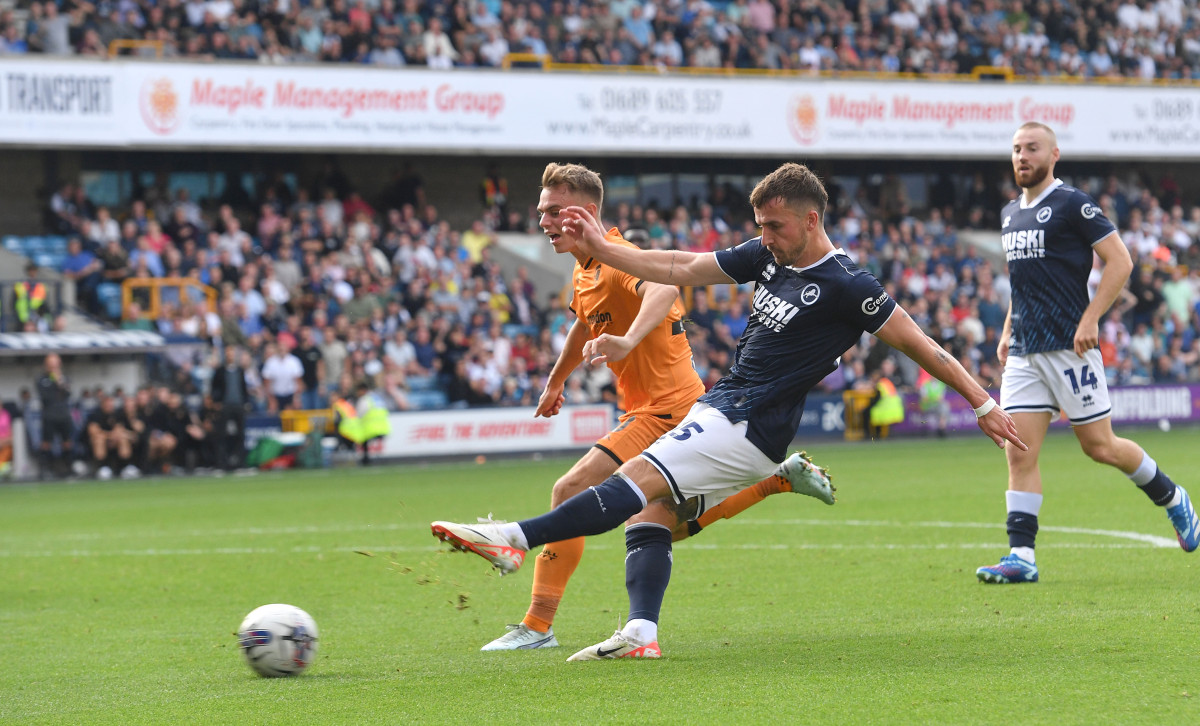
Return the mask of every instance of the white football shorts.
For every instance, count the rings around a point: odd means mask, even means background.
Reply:
[[[732,423],[718,410],[704,403],[697,402],[678,426],[655,441],[641,455],[662,474],[670,486],[677,502],[683,504],[695,496],[699,508],[689,514],[693,519],[733,494],[774,474],[779,466],[746,438],[747,422]]]
[[[1080,358],[1071,349],[1008,357],[1003,371],[1000,398],[1001,407],[1008,413],[1035,412],[1049,412],[1056,415],[1062,410],[1072,425],[1086,424],[1111,415],[1111,404],[1100,351],[1094,348]]]

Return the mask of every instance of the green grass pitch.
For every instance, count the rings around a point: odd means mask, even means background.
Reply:
[[[1087,462],[1069,434],[1048,439],[1042,462],[1047,491],[1038,550],[1043,582],[1020,587],[977,584],[973,571],[1005,554],[1003,454],[983,438],[857,444],[817,443],[809,447],[817,462],[831,467],[840,500],[836,506],[782,494],[675,547],[674,573],[660,626],[664,660],[566,663],[566,656],[613,633],[626,609],[621,534],[591,538],[555,626],[563,648],[517,653],[480,653],[478,648],[524,616],[533,567],[501,579],[478,557],[445,551],[428,533],[432,519],[521,518],[544,511],[552,482],[571,464],[565,459],[276,473],[245,477],[0,487],[0,724],[382,724],[735,723],[892,724],[1200,724],[1200,555],[1180,552],[1166,517],[1118,473]],[[242,662],[233,633],[247,611],[269,602],[288,602],[310,611],[320,627],[320,652],[308,673],[294,679],[258,679]],[[1133,433],[1176,479],[1199,494],[1195,428]]]

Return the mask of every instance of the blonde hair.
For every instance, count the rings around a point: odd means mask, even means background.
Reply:
[[[1035,121],[1029,121],[1024,123],[1018,128],[1018,132],[1023,130],[1032,129],[1039,129],[1045,131],[1049,137],[1052,148],[1057,147],[1057,139],[1056,134],[1052,128],[1043,123]]]
[[[804,165],[793,163],[786,163],[760,181],[750,194],[750,203],[757,210],[774,200],[779,199],[786,205],[796,207],[813,206],[822,220],[828,203],[828,194],[820,178]]]
[[[546,166],[540,186],[547,188],[563,186],[595,203],[598,208],[602,206],[604,193],[602,180],[599,174],[580,164],[560,164],[552,162]]]

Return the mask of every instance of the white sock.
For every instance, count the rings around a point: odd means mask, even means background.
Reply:
[[[1164,505],[1164,506],[1168,508],[1176,506],[1180,504],[1182,500],[1183,493],[1180,487],[1176,486],[1175,491],[1171,500]]]
[[[643,619],[630,619],[621,630],[626,639],[639,646],[645,645],[657,641],[657,623]]]
[[[1007,512],[1022,512],[1038,516],[1043,499],[1043,495],[1040,493],[1011,490],[1006,491],[1006,498]]]
[[[1030,563],[1035,563],[1034,549],[1030,547],[1011,547],[1011,553]]]
[[[510,522],[499,525],[501,532],[509,541],[509,543],[515,547],[528,551],[529,547],[528,541],[518,523],[514,522]]]
[[[1144,452],[1143,460],[1134,472],[1127,475],[1135,484],[1142,486],[1150,482],[1157,472],[1158,466],[1156,462],[1148,454]]]

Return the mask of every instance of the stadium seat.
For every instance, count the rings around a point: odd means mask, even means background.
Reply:
[[[119,319],[122,313],[121,306],[121,299],[122,293],[121,286],[114,283],[105,282],[100,284],[97,288],[96,293],[97,297],[107,316],[113,319]]]
[[[425,391],[412,391],[407,394],[408,401],[416,408],[423,410],[441,409],[446,408],[448,401],[446,394],[439,390],[427,390]]]
[[[57,255],[61,255],[65,256],[67,252],[68,238],[63,236],[46,236],[44,240],[46,251]]]
[[[39,236],[25,236],[21,243],[21,253],[28,257],[32,257],[45,251],[45,243],[43,238]]]
[[[3,247],[7,250],[19,254],[23,254],[23,241],[21,238],[14,235],[6,235],[3,239]]]

